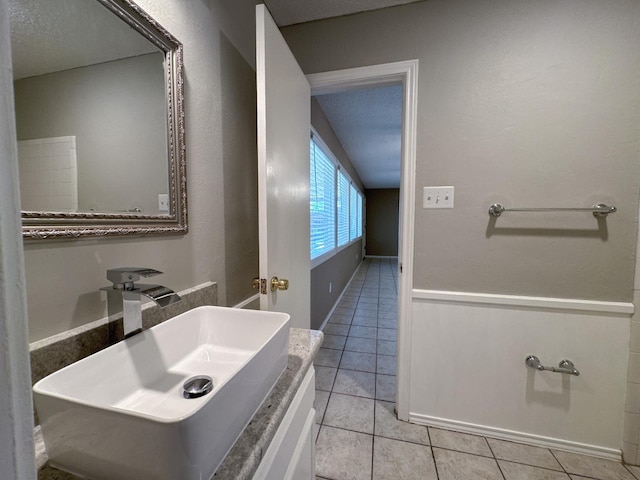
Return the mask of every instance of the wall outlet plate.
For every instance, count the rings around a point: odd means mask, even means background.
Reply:
[[[423,187],[423,208],[428,209],[433,209],[454,208],[454,186],[434,186],[432,187]]]
[[[159,212],[169,212],[169,195],[167,194],[159,194],[158,197],[158,204]]]

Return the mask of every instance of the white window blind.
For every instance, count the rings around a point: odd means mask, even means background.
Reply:
[[[328,148],[320,138],[312,134],[310,145],[310,256],[313,266],[324,261],[339,249],[360,238],[363,230],[362,221],[363,196],[352,183],[348,175],[340,170],[339,162],[334,158]]]
[[[337,204],[338,216],[337,229],[338,247],[348,243],[350,239],[349,230],[349,195],[350,183],[347,177],[340,171],[338,171],[338,187]]]
[[[310,242],[311,260],[335,249],[335,167],[333,163],[312,139],[310,143],[310,157],[311,161],[310,170]]]

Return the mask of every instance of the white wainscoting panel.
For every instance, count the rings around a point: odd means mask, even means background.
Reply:
[[[634,309],[631,304],[613,304],[609,302],[583,302],[572,300],[558,303],[557,299],[535,299],[497,295],[489,301],[472,301],[473,296],[414,290],[412,306],[412,325],[410,363],[410,419],[415,422],[611,458],[619,459],[622,440],[630,330],[630,314],[620,312]],[[562,359],[572,360],[581,373],[578,377],[545,371],[539,372],[525,366],[525,357],[530,354],[536,354],[544,365],[557,366]]]

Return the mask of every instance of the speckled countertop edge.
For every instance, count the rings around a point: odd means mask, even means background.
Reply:
[[[212,478],[216,480],[248,480],[252,478],[273,438],[304,378],[320,348],[324,337],[322,332],[313,330],[290,328],[288,362],[287,366],[267,398],[260,407]],[[60,477],[55,474],[64,474],[65,478],[74,479],[79,477],[70,476],[48,466],[45,448],[39,426],[35,430],[36,448],[36,463],[39,468],[39,480],[52,480]]]
[[[227,456],[212,478],[216,480],[248,480],[252,478],[273,438],[319,349],[324,337],[321,331],[292,328],[290,332],[289,345],[289,361],[285,370],[269,395]]]

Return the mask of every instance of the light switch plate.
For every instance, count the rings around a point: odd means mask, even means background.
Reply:
[[[169,195],[167,194],[159,194],[158,197],[158,203],[159,211],[162,212],[169,212]]]
[[[432,187],[423,187],[423,208],[428,209],[454,208],[454,186],[434,186]]]

